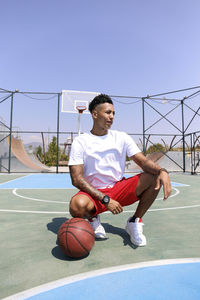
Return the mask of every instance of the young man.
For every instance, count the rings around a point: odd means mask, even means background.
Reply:
[[[142,230],[142,218],[154,201],[162,185],[164,193],[164,200],[168,198],[171,192],[171,186],[168,172],[152,161],[147,159],[141,152],[131,137],[125,133],[120,131],[110,130],[113,123],[115,113],[113,103],[109,96],[102,94],[95,97],[88,106],[93,119],[93,126],[91,131],[76,137],[72,145],[69,162],[72,184],[80,190],[77,194],[72,197],[70,204],[70,212],[73,217],[78,217],[87,218],[90,222],[97,238],[103,239],[107,237],[104,229],[100,222],[99,214],[107,210],[114,214],[120,214],[123,210],[123,206],[130,205],[137,201],[139,202],[134,215],[127,220],[126,230],[130,237],[131,242],[137,246],[146,246],[146,239]],[[142,168],[144,172],[127,179],[123,177],[125,166],[126,156],[129,157]]]

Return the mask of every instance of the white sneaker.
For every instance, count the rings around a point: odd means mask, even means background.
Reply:
[[[101,225],[100,220],[100,216],[98,215],[89,220],[89,222],[91,225],[93,229],[95,234],[95,238],[100,239],[106,239],[106,233],[103,226]]]
[[[145,246],[146,244],[146,238],[143,234],[143,228],[142,228],[144,224],[143,224],[141,219],[140,218],[136,218],[135,222],[129,222],[130,218],[129,218],[127,222],[126,228],[126,232],[130,235],[130,239],[133,244],[137,246]]]

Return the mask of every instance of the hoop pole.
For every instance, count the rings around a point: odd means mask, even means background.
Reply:
[[[81,113],[79,111],[78,116],[78,135],[80,136],[81,129],[80,126]]]
[[[78,134],[80,137],[81,129],[81,115],[86,108],[85,106],[77,106],[76,108],[78,111]]]

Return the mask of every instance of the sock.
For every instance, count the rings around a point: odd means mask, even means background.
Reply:
[[[138,217],[134,216],[130,218],[129,222],[135,222],[135,221]],[[142,222],[142,220],[143,219],[139,218],[141,220],[138,222]]]
[[[89,220],[89,222],[93,222],[96,217],[97,219],[97,215],[95,216],[94,216],[87,220]]]
[[[134,216],[132,216],[129,221],[130,222],[135,222],[136,217]]]

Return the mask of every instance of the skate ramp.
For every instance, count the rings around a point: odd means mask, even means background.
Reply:
[[[36,159],[37,158],[33,159],[34,154],[29,155],[26,151],[23,144],[22,140],[12,137],[11,140],[11,152],[10,171],[13,172],[50,172],[51,170]],[[10,138],[8,134],[1,132],[0,135],[0,172],[8,172],[9,166],[9,150]]]
[[[29,169],[34,171],[41,172],[47,172],[51,171],[44,165],[42,165],[38,160],[38,163],[36,163],[36,159],[35,158],[35,162],[32,158],[26,151],[23,144],[22,140],[12,137],[11,140],[11,150],[15,157],[24,165]],[[7,137],[8,144],[8,146],[10,141]]]
[[[162,168],[166,168],[169,172],[182,172],[183,170],[183,152],[181,151],[169,151],[165,153],[159,152],[155,152],[147,155],[146,157],[159,164]],[[126,163],[126,167],[125,171],[128,172],[141,172],[141,168],[132,161]],[[186,152],[185,157],[185,171],[187,172],[191,172],[192,165],[191,158],[191,154]],[[198,166],[195,172],[199,172],[200,168],[200,166]],[[196,162],[197,164],[197,160],[196,158]]]
[[[43,164],[34,153],[28,153],[29,156],[32,161],[37,165],[43,168],[49,168]]]
[[[8,160],[9,152],[9,148],[8,144],[6,140],[6,135],[1,133],[0,134],[0,172],[6,172],[8,169]]]
[[[167,169],[170,172],[178,172],[183,171],[183,152],[181,151],[168,151],[160,163],[160,166]],[[191,160],[191,155],[190,153],[186,153],[185,156],[185,171],[187,172],[191,172],[192,163]],[[197,172],[199,169],[198,167]]]

